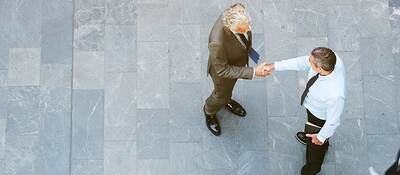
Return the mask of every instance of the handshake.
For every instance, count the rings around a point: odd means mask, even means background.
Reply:
[[[274,64],[268,64],[264,62],[262,63],[255,68],[255,75],[259,77],[265,77],[271,75],[274,70],[275,69]]]

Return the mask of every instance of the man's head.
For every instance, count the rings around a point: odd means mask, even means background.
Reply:
[[[236,3],[224,11],[223,16],[223,21],[225,26],[235,33],[245,33],[250,30],[250,18],[247,13],[244,5],[239,3]]]
[[[314,49],[313,49],[310,56],[309,60],[314,71],[315,71],[321,74],[321,75],[328,74],[333,71],[336,63],[336,57],[334,53],[331,49],[324,47],[318,47]]]

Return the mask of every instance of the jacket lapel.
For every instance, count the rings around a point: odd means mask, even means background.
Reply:
[[[243,46],[233,33],[226,27],[224,25],[224,31],[227,37],[228,37],[230,41],[236,43],[236,45],[240,48],[244,50],[248,50],[244,47],[246,46]]]

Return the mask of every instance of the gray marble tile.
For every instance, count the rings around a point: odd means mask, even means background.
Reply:
[[[375,165],[386,165],[388,168],[393,163],[396,158],[397,153],[399,149],[400,141],[400,136],[398,135],[369,135],[367,136],[368,144],[368,155],[370,164]],[[381,143],[379,144],[376,143]]]
[[[216,20],[222,13],[225,9],[226,9],[231,5],[231,1],[229,0],[213,1],[215,0],[205,0],[200,3],[199,11],[201,11],[200,15],[200,22],[204,24],[213,24]]]
[[[247,174],[262,175],[267,174],[269,173],[268,169],[269,159],[266,151],[260,152],[252,151],[248,151],[243,153],[242,153],[240,157],[239,156],[238,164],[237,175],[249,175]]]
[[[106,1],[104,0],[88,0],[84,1],[74,0],[74,27],[80,27],[89,24],[103,24],[105,23]]]
[[[0,168],[4,170],[5,168],[5,164],[4,166],[5,162],[4,164],[4,159],[0,159]],[[1,172],[1,175],[5,174],[3,173],[5,172]]]
[[[74,11],[73,6],[74,0],[54,0],[50,2],[42,1],[41,5],[42,7],[41,13],[41,17],[42,21],[46,21],[57,20],[57,19],[62,20],[67,20],[67,18],[73,18],[73,13]],[[81,2],[75,2],[78,3],[83,3]]]
[[[2,172],[5,174],[9,175],[36,174],[35,170],[37,158],[36,155],[37,155],[38,143],[39,138],[36,136],[18,136],[14,137],[8,137],[6,141],[4,163],[4,168]]]
[[[214,175],[228,175],[235,174],[236,172],[236,170],[234,169],[214,169],[210,170],[206,169],[201,169],[201,174]]]
[[[0,69],[0,87],[7,87],[8,85],[8,70],[4,69]]]
[[[389,78],[393,77],[395,71],[394,67],[395,63],[392,52],[392,39],[388,36],[382,37],[360,38],[360,55],[362,65],[363,75],[378,75]],[[376,66],[369,66],[374,65]]]
[[[135,140],[136,138],[136,83],[136,73],[108,73],[108,71],[105,75],[105,104],[104,108],[105,112],[104,129],[104,134],[105,140]]]
[[[296,38],[297,56],[311,55],[310,54],[311,52],[314,48],[319,47],[328,47],[328,38],[326,37],[299,37],[297,38]]]
[[[201,4],[199,1],[195,1],[175,0],[169,0],[168,2],[168,6],[169,24],[198,24],[200,23],[200,19],[201,13],[192,13],[195,11],[199,11],[200,5]]]
[[[275,61],[279,59],[295,57],[296,55],[296,44],[295,40],[296,34],[296,21],[294,10],[295,7],[293,2],[287,2],[278,1],[271,3],[264,3],[264,19],[265,53],[266,61],[270,62]]]
[[[170,59],[170,76],[172,81],[181,82],[191,82],[199,80],[201,76],[205,71],[201,69],[200,62],[200,25],[171,25],[170,28],[168,37],[169,45],[169,53],[168,55]]]
[[[365,119],[343,119],[340,125],[335,132],[333,145],[335,148],[336,172],[336,174],[367,174],[369,165],[368,158],[368,150],[366,128],[366,124]],[[364,161],[354,161],[355,158]]]
[[[202,167],[207,170],[230,169],[236,169],[238,166],[237,162],[240,155],[240,143],[239,136],[236,134],[239,132],[237,128],[226,128],[222,127],[222,132],[221,136],[217,137],[213,136],[209,131],[204,130],[203,134],[202,143],[202,160],[203,164]],[[223,127],[224,123],[220,121],[220,122]]]
[[[101,90],[73,90],[72,111],[72,148],[71,152],[72,159],[103,159],[103,142],[104,138],[103,134],[104,124],[104,92]]]
[[[168,7],[166,6],[141,6],[138,10],[138,14],[137,25],[141,27],[137,27],[137,36],[138,41],[167,41],[168,39]]]
[[[70,64],[72,60],[73,20],[73,1],[71,0],[64,1],[60,0],[55,0],[57,1],[42,2],[42,10],[41,15],[42,19],[41,24],[41,51],[42,55],[41,60],[42,63],[55,63]]]
[[[138,110],[137,113],[138,120],[137,127],[137,159],[164,159],[169,158],[170,154],[169,153],[169,147],[170,149],[169,140],[170,133],[169,124],[170,118],[168,110]]]
[[[267,98],[268,100],[266,101],[267,107],[268,116],[290,117],[296,116],[304,111],[300,104],[299,85],[296,72],[275,72],[275,74],[271,76],[267,79],[267,88],[266,86]]]
[[[105,42],[105,49],[104,54],[105,58],[105,72],[119,72],[121,71],[128,72],[136,71],[136,64],[137,60],[136,51],[137,53],[136,44],[136,25],[106,25]]]
[[[389,19],[391,27],[391,32],[393,39],[397,39],[397,42],[400,35],[400,16],[399,9],[400,11],[400,6],[396,7],[391,7],[390,10],[390,14]],[[399,51],[399,49],[397,49],[397,54]]]
[[[169,165],[170,167],[169,160],[167,159],[149,159],[147,160],[138,160],[137,163],[137,174],[140,175],[169,175],[170,170]]]
[[[304,129],[304,124],[306,121],[306,115],[304,115],[304,118],[294,117],[288,117],[284,118],[278,117],[272,117],[268,118],[268,134],[267,138],[268,142],[268,149],[270,152],[286,154],[294,156],[302,157],[306,155],[301,153],[305,153],[305,149],[304,145],[300,144],[294,137],[296,133]]]
[[[9,58],[9,49],[7,48],[0,48],[0,69],[8,69],[8,64],[9,66],[8,62]]]
[[[74,54],[73,77],[73,89],[104,89],[104,52],[87,52],[75,51]]]
[[[112,141],[108,141],[104,142],[104,175],[116,175],[133,174],[137,174],[136,167],[137,169],[136,162],[136,143],[131,141],[120,141],[116,142]]]
[[[69,88],[46,88],[42,87],[40,90],[40,98],[39,103],[40,111],[47,112],[70,112],[71,110],[71,89]]]
[[[323,164],[321,168],[321,172],[318,174],[323,175],[336,175],[336,167],[334,163],[326,163],[324,164]]]
[[[0,159],[4,159],[4,153],[6,141],[5,139],[6,137],[6,120],[1,117],[0,122]]]
[[[400,5],[400,1],[398,0],[389,0],[389,6],[392,7],[399,7]]]
[[[202,93],[198,93],[202,91],[202,83],[171,83],[169,96],[171,105],[170,106],[171,113],[173,113],[177,119],[191,117],[196,117],[196,118],[203,115],[203,111],[202,111],[204,103],[205,103],[202,98]]]
[[[167,5],[169,1],[167,0],[137,0],[137,4],[140,5],[156,5],[163,6]]]
[[[201,133],[205,132],[209,132],[205,125],[204,117],[200,115],[196,117],[171,117],[170,122],[170,142],[201,142],[202,138],[202,134]]]
[[[304,164],[302,155],[300,156],[289,154],[282,153],[268,152],[269,160],[268,166],[267,164],[268,170],[271,174],[287,175],[300,174],[301,169]]]
[[[41,64],[40,79],[40,85],[41,87],[52,88],[71,88],[72,84],[71,85],[72,73],[72,65],[68,64]]]
[[[248,150],[264,152],[267,150],[267,138],[268,134],[267,127],[267,123],[266,119],[256,119],[252,118],[252,119],[248,118],[248,119],[241,120],[239,127],[236,133],[239,141],[240,149],[242,151],[248,151]]]
[[[296,8],[294,9],[296,17],[296,37],[323,37],[327,35],[328,23],[326,11],[327,11],[327,6],[325,1],[320,1],[316,2],[311,0],[301,0],[295,2]]]
[[[107,24],[120,24],[124,25],[129,24],[134,24],[136,20],[137,16],[136,11],[137,8],[136,3],[138,1],[130,0],[105,0],[105,8],[106,6],[105,13],[105,19]]]
[[[8,87],[0,87],[0,96],[3,98],[0,98],[0,127],[4,128],[5,130],[6,126],[7,117],[8,109],[8,96],[9,92],[8,91]]]
[[[370,37],[381,36],[387,34],[391,32],[390,28],[390,24],[388,19],[389,17],[389,5],[388,0],[381,0],[377,1],[373,0],[368,0],[360,4],[360,14],[361,18],[360,23],[360,28],[361,36],[364,37]]]
[[[0,27],[0,40],[2,41],[0,44],[0,48],[39,48],[41,43],[41,17],[42,5],[41,1],[24,0],[26,1],[4,1],[0,2],[0,21],[2,21],[2,27]]]
[[[103,51],[104,49],[104,45],[105,25],[103,24],[86,24],[88,25],[83,25],[78,27],[74,25],[74,41],[73,45],[75,50],[84,51]]]
[[[400,60],[400,37],[396,37],[398,38],[393,38],[392,51],[394,59],[395,57],[395,61],[397,64]]]
[[[268,92],[266,89],[268,89],[268,86],[266,82],[262,80],[260,81],[256,81],[240,80],[236,83],[232,98],[239,102],[246,110],[248,116],[255,119],[265,119],[267,116],[267,100],[268,100],[267,96]]]
[[[137,81],[137,107],[141,109],[168,108],[169,108],[169,104],[168,100],[169,96],[168,92],[169,88],[169,75],[164,72],[169,72],[168,47],[167,43],[163,42],[139,42],[138,45],[138,60],[137,64],[138,68]],[[161,71],[154,71],[159,70]]]
[[[358,51],[360,46],[359,45],[360,30],[358,24],[360,20],[360,16],[358,15],[359,7],[354,5],[341,5],[339,6],[334,6],[329,9],[328,22],[328,39],[330,48],[336,51]]]
[[[337,56],[341,58],[344,63],[346,70],[346,85],[347,95],[345,101],[346,105],[342,115],[342,119],[353,118],[364,118],[364,108],[363,85],[362,68],[361,63],[360,56],[359,52],[335,52]]]
[[[204,166],[202,165],[205,163],[202,159],[202,149],[200,144],[196,143],[171,143],[170,150],[170,174],[179,175],[184,175],[188,174],[199,175],[201,174],[200,168]]]
[[[40,61],[41,53],[39,48],[11,48],[9,51],[9,58],[8,81],[8,86],[35,86],[39,85],[40,81]]]
[[[71,165],[71,175],[100,175],[104,173],[104,169],[103,160],[72,160]]]
[[[56,174],[65,175],[69,174],[70,156],[70,126],[71,112],[47,112],[45,113],[41,113],[42,122],[40,128],[40,134],[37,148],[36,165],[36,174]]]
[[[395,93],[395,87],[394,80],[379,76],[364,76],[364,89],[365,111],[365,115],[367,123],[367,133],[370,134],[398,134],[399,132],[398,119],[398,115],[395,107],[396,105],[396,100],[394,95]]]
[[[40,91],[38,87],[27,86],[25,87],[9,87],[8,89],[7,122],[7,136],[18,136],[37,135],[39,131],[39,125],[41,119],[39,115],[39,99]]]

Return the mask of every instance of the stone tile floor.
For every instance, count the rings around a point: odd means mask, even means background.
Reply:
[[[243,119],[236,117],[224,110],[220,112],[223,133],[221,137],[213,137],[205,127],[201,107],[213,87],[205,72],[208,53],[207,39],[211,26],[222,10],[236,0],[121,0],[0,0],[0,175],[65,175],[137,174],[142,175],[214,175],[250,174],[297,175],[305,160],[305,148],[293,138],[295,132],[302,129],[306,112],[298,105],[300,93],[305,85],[304,73],[282,72],[267,78],[248,81],[239,81],[233,96],[248,109],[248,117]],[[327,46],[335,50],[343,59],[347,68],[347,83],[348,95],[341,125],[334,136],[321,174],[352,175],[366,175],[370,166],[381,173],[391,164],[400,145],[400,0],[394,0],[295,0],[238,0],[247,6],[253,22],[254,46],[269,62],[308,54],[313,47]]]

